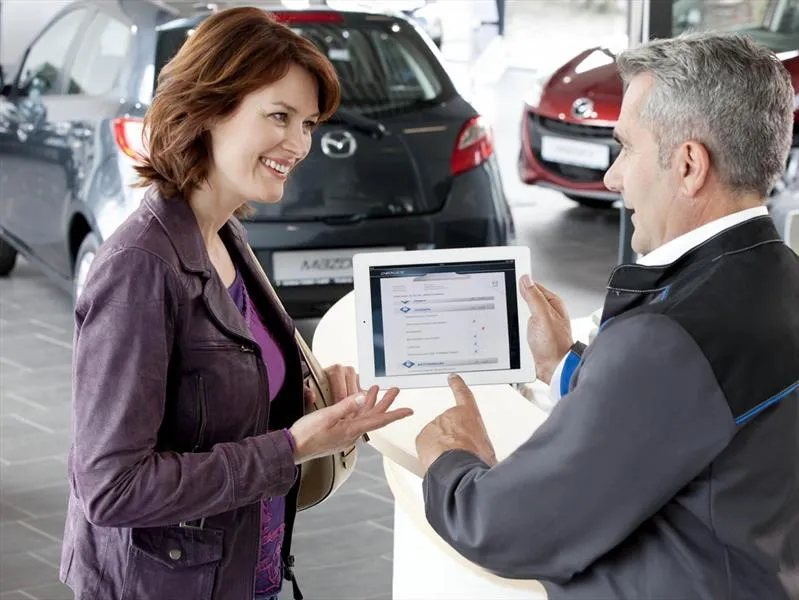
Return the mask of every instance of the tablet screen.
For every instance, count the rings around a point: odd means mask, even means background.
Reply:
[[[520,347],[515,264],[513,260],[490,260],[475,262],[454,262],[407,265],[369,266],[369,279],[371,298],[375,377],[385,377],[439,373],[520,369]]]

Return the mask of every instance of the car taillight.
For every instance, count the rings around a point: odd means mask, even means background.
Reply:
[[[486,118],[478,116],[467,121],[460,131],[451,160],[450,170],[452,175],[456,175],[472,169],[485,162],[494,152],[493,134]]]
[[[146,154],[146,150],[143,135],[143,120],[139,118],[127,118],[118,118],[113,121],[113,128],[115,140],[120,149],[128,156],[136,161],[141,161]]]
[[[287,24],[300,23],[343,23],[343,18],[341,14],[333,11],[280,11],[272,13],[276,20]]]

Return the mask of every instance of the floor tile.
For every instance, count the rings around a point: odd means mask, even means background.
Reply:
[[[57,579],[57,570],[26,552],[7,554],[2,554],[2,577],[0,577],[0,592],[8,592],[33,586],[50,584]]]
[[[333,566],[379,556],[392,546],[393,540],[391,533],[366,522],[352,525],[334,526],[327,529],[310,532],[297,532],[294,537],[292,552],[296,557],[298,568]]]
[[[29,594],[34,600],[74,600],[74,595],[68,587],[56,581],[50,584],[42,586],[37,586],[25,588],[25,592]]]
[[[314,599],[335,600],[359,600],[384,595],[391,590],[391,579],[392,575],[391,564],[377,557],[371,557],[347,562],[339,566],[325,566],[317,568],[310,568],[303,570],[297,569],[298,580],[305,597]]]
[[[48,457],[40,460],[21,462],[11,462],[11,464],[0,466],[0,479],[3,483],[3,497],[7,493],[17,493],[29,490],[57,484],[65,486],[67,481],[68,473],[66,465],[58,458]]]
[[[5,521],[14,521],[30,517],[30,515],[26,513],[8,505],[4,503],[0,502],[0,522]]]
[[[0,498],[4,504],[28,514],[28,518],[44,517],[65,511],[68,503],[68,490],[66,482],[58,485],[39,488],[38,489],[18,492],[7,492],[4,488],[0,494]],[[42,482],[44,486],[49,482]]]
[[[66,511],[61,513],[39,518],[26,518],[21,521],[31,527],[54,538],[59,544],[63,538],[66,515]]]
[[[51,547],[55,541],[50,536],[43,532],[38,531],[26,525],[21,521],[8,521],[0,523],[0,539],[2,539],[2,544],[0,544],[0,556],[3,556],[3,563],[6,557],[21,553],[42,550]]]

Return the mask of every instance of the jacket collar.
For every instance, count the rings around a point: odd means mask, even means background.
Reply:
[[[249,328],[210,261],[195,215],[188,203],[180,197],[165,199],[155,188],[149,188],[145,195],[144,202],[164,230],[174,249],[183,269],[200,276],[203,280],[202,297],[207,309],[222,330],[230,336],[245,342],[252,347],[257,347]],[[241,224],[235,219],[230,219],[219,232],[228,249],[237,268],[246,271],[245,276],[248,286],[257,285],[258,290],[250,290],[252,298],[265,297],[274,304],[271,297],[255,274],[257,267],[253,264]]]
[[[620,265],[611,274],[604,303],[601,322],[601,328],[616,316],[646,304],[663,301],[670,296],[672,283],[679,277],[693,270],[703,269],[726,255],[742,252],[765,244],[783,243],[769,216],[764,216],[751,219],[725,229],[684,254],[670,264],[654,266],[635,264]]]
[[[663,290],[674,276],[688,268],[703,263],[716,261],[725,255],[744,251],[766,243],[783,243],[769,216],[760,216],[740,223],[724,230],[687,252],[671,263],[665,265],[649,266],[638,264],[622,264],[615,268],[610,277],[608,287],[608,292],[627,292],[650,293]]]
[[[161,225],[174,248],[183,269],[192,273],[202,274],[204,278],[209,278],[213,270],[195,215],[188,203],[180,195],[166,200],[153,185],[145,192],[144,201],[147,207]]]

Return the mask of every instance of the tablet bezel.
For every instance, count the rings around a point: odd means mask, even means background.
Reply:
[[[409,375],[375,376],[372,305],[369,271],[370,267],[380,267],[398,265],[420,265],[444,262],[482,262],[500,260],[514,260],[517,312],[518,320],[515,325],[518,329],[520,349],[520,368],[488,371],[458,372],[468,385],[478,385],[528,383],[536,380],[532,355],[526,343],[527,322],[530,314],[526,303],[520,294],[519,279],[526,274],[530,274],[530,249],[524,246],[493,247],[358,253],[353,256],[353,272],[357,344],[357,361],[361,386],[365,389],[376,384],[382,389],[393,387],[406,388],[447,387],[447,373]]]

